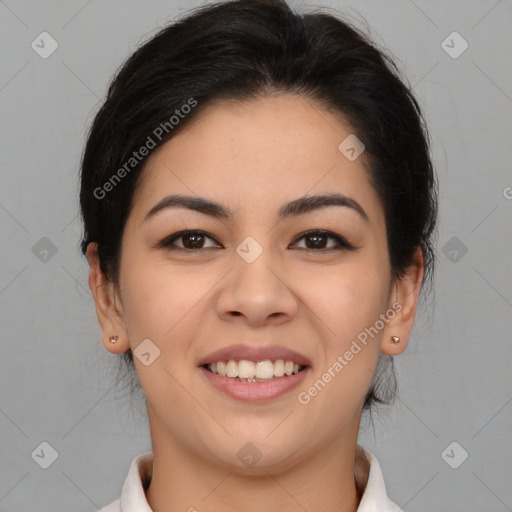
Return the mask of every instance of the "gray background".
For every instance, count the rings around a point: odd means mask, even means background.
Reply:
[[[82,231],[77,216],[77,172],[85,134],[113,73],[132,50],[165,23],[199,2],[170,1],[54,1],[0,0],[1,220],[0,315],[1,337],[0,374],[0,511],[87,511],[103,506],[119,496],[131,459],[151,447],[142,404],[114,386],[116,358],[102,348],[92,299],[87,284],[88,267],[76,248]],[[508,0],[392,0],[315,2],[358,17],[357,12],[366,18],[376,41],[389,49],[412,85],[426,115],[433,141],[432,149],[441,189],[438,274],[434,294],[423,304],[407,352],[396,358],[401,394],[395,405],[375,416],[375,433],[364,420],[359,441],[375,453],[382,466],[389,496],[407,511],[512,511],[512,447],[511,436],[512,402],[511,352],[512,302],[511,244],[512,202],[511,144],[512,76],[511,41],[512,2]],[[60,44],[51,56],[43,60],[30,45],[45,30]],[[59,453],[49,469],[42,469],[30,455],[45,440]],[[452,58],[440,44],[455,30],[470,44],[458,58]],[[460,41],[447,39],[454,52],[461,48]],[[470,455],[461,465],[465,451]]]

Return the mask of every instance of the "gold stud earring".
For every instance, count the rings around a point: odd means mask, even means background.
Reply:
[[[400,338],[396,336],[392,336],[391,338],[394,343],[397,344],[400,342]]]
[[[111,336],[109,340],[111,344],[112,343],[116,343],[118,339],[118,336],[114,335],[115,336]]]

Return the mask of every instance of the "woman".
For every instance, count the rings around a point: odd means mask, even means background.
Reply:
[[[432,240],[436,222],[436,182],[429,154],[429,138],[419,106],[390,59],[348,23],[327,14],[296,14],[281,0],[246,0],[207,5],[159,32],[132,55],[113,80],[107,98],[94,120],[83,156],[80,197],[84,227],[82,249],[90,264],[90,282],[106,350],[121,355],[137,374],[146,398],[153,450],[134,459],[120,497],[103,511],[292,511],[383,512],[400,510],[387,496],[378,460],[356,441],[362,414],[380,402],[390,402],[394,392],[394,374],[383,380],[385,365],[405,350],[412,329],[420,291],[433,272]]]

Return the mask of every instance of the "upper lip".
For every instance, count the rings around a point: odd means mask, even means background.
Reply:
[[[274,361],[280,359],[284,361],[291,361],[302,366],[311,366],[311,361],[303,355],[291,349],[276,345],[262,346],[252,346],[241,344],[233,345],[219,349],[201,358],[198,363],[198,366],[231,360],[238,361],[242,360],[257,361],[269,360]]]

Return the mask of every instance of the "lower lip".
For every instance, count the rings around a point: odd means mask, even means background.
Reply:
[[[266,382],[257,382],[253,383],[241,382],[229,377],[224,377],[209,371],[203,367],[199,367],[206,379],[216,388],[227,395],[238,400],[249,402],[264,402],[282,396],[296,387],[303,381],[306,376],[308,368],[306,368],[300,372],[291,376],[282,377]]]

